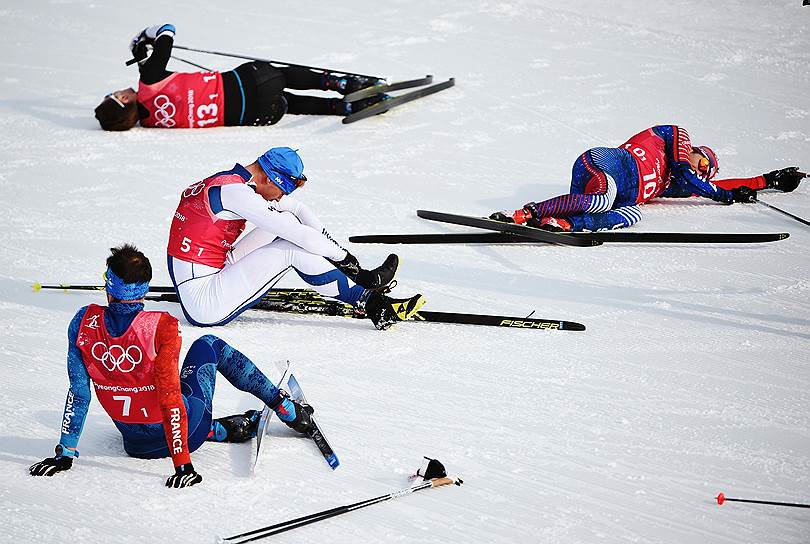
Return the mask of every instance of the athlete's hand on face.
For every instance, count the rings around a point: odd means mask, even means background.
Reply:
[[[55,457],[47,458],[30,466],[29,469],[29,473],[33,476],[52,476],[57,473],[68,470],[72,467],[73,457],[59,456]]]
[[[202,476],[195,472],[193,464],[189,463],[176,467],[176,473],[168,478],[166,482],[166,487],[177,488],[183,488],[192,486],[202,482]]]

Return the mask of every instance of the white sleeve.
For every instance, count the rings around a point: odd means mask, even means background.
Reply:
[[[286,195],[281,198],[278,202],[270,203],[270,206],[280,211],[288,211],[294,214],[302,223],[322,232],[326,232],[325,226],[310,208],[303,203],[293,197]]]
[[[341,260],[345,258],[347,252],[323,230],[304,223],[291,211],[284,209],[266,201],[249,186],[241,183],[221,186],[220,196],[224,212],[234,214],[252,223],[260,229],[287,240],[312,253],[320,255],[333,260]],[[307,208],[309,219],[316,217]],[[314,220],[320,225],[316,218]]]

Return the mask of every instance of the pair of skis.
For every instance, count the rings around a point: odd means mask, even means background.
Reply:
[[[454,77],[433,85],[433,75],[428,75],[423,78],[386,84],[375,85],[347,94],[344,98],[344,102],[353,102],[377,95],[383,95],[381,101],[368,107],[344,117],[342,124],[348,124],[389,111],[391,109],[401,105],[436,93],[455,85]],[[416,87],[424,87],[420,89],[396,96],[388,96],[387,93]]]
[[[252,309],[286,313],[316,314],[354,318],[366,318],[365,314],[348,304],[323,296],[311,289],[274,289],[266,293],[262,299]],[[572,321],[531,317],[534,312],[524,317],[419,310],[409,321],[420,322],[477,325],[529,330],[549,330],[582,331],[586,330],[585,325]],[[145,300],[157,302],[179,302],[173,286],[150,286],[150,294]],[[74,285],[68,284],[44,285],[35,282],[33,286],[36,291],[44,289],[79,290],[93,290],[104,291],[104,285]]]
[[[315,417],[311,415],[311,427],[306,434],[316,445],[330,468],[334,471],[340,464],[339,459],[317,423]],[[286,361],[282,368],[282,376],[278,383],[279,389],[287,378],[287,389],[292,399],[304,404],[308,404],[302,389],[297,379],[290,369],[290,362]],[[268,425],[274,412],[270,407],[264,406],[260,417],[256,439],[256,455],[253,468],[255,469],[260,457],[264,436],[267,432]]]
[[[348,238],[351,243],[422,244],[457,243],[480,243],[501,244],[524,243],[547,243],[583,247],[597,246],[606,243],[736,243],[757,243],[779,241],[789,237],[789,233],[689,233],[605,231],[589,233],[555,233],[528,226],[501,222],[486,218],[423,210],[418,210],[417,215],[422,218],[434,221],[478,228],[496,232],[480,233],[420,234],[392,234],[355,236]]]

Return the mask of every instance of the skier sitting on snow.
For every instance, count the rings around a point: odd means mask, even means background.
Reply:
[[[392,253],[380,267],[370,271],[362,269],[356,258],[336,242],[309,208],[288,195],[306,182],[301,157],[289,147],[271,148],[247,167],[237,164],[231,170],[217,173],[188,187],[183,191],[171,224],[167,251],[169,271],[184,313],[190,323],[200,326],[223,325],[258,302],[292,267],[302,279],[320,293],[362,309],[378,329],[385,329],[398,321],[410,318],[426,301],[418,294],[406,299],[392,299],[385,295],[397,269],[399,259]],[[236,243],[248,220],[256,227]]]
[[[278,122],[284,114],[345,115],[358,111],[382,100],[382,94],[348,104],[341,99],[298,95],[285,91],[284,88],[306,90],[333,90],[345,95],[381,81],[357,76],[349,77],[297,67],[276,68],[267,62],[249,62],[227,72],[169,72],[166,68],[172,52],[175,27],[169,23],[146,28],[132,39],[130,48],[134,58],[139,60],[140,79],[137,93],[132,87],[110,93],[95,109],[95,116],[104,130],[119,131],[129,130],[140,121],[141,126],[152,128],[202,128],[220,126],[272,125]],[[152,54],[147,57],[147,46],[153,47]]]
[[[171,456],[176,472],[165,482],[168,487],[187,487],[201,482],[202,478],[194,469],[189,455],[205,441],[242,442],[255,436],[259,417],[257,410],[212,421],[212,401],[217,371],[236,388],[252,394],[274,410],[285,423],[298,432],[305,433],[310,425],[311,408],[288,398],[244,355],[214,335],[205,335],[192,343],[178,375],[178,362],[182,342],[176,319],[166,312],[144,311],[144,300],[152,275],[150,261],[132,245],[112,248],[105,277],[108,306],[89,305],[80,309],[69,324],[67,366],[70,384],[62,420],[61,437],[54,456],[30,466],[29,473],[34,476],[51,476],[72,467],[91,398],[91,381],[99,401],[122,435],[124,450],[132,457],[151,459]]]
[[[574,162],[570,193],[537,203],[531,202],[513,213],[495,212],[489,217],[498,221],[524,223],[550,231],[594,231],[628,227],[639,221],[642,216],[638,205],[657,197],[681,198],[696,195],[729,204],[736,202],[755,202],[757,189],[773,188],[786,192],[793,191],[805,175],[795,167],[785,168],[752,178],[730,179],[711,182],[719,170],[717,156],[708,146],[694,147],[686,130],[675,125],[660,125],[648,129],[634,136],[619,148],[593,148],[584,153]]]

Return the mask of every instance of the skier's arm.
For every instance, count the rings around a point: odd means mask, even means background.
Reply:
[[[69,380],[69,387],[62,418],[60,444],[63,450],[62,456],[74,457],[87,415],[91,398],[90,378],[83,360],[81,352],[76,345],[76,341],[81,323],[87,307],[80,309],[71,321],[68,330],[67,368]]]
[[[688,193],[711,199],[720,202],[729,204],[735,201],[731,191],[723,189],[708,181],[701,178],[691,169],[691,165],[679,164],[672,170],[671,183],[669,189],[661,196],[671,196]]]
[[[347,252],[323,230],[318,230],[305,224],[293,213],[285,210],[270,209],[266,201],[245,184],[229,184],[221,187],[220,198],[223,211],[228,211],[254,224],[256,227],[287,240],[312,253],[320,255],[333,260],[340,261],[346,257]]]
[[[636,205],[631,205],[614,209],[604,213],[596,213],[571,216],[567,218],[571,223],[573,232],[587,231],[591,232],[621,228],[626,228],[638,222],[642,218],[640,207]]]
[[[745,186],[755,190],[760,190],[766,188],[767,184],[763,175],[750,178],[737,178],[718,180],[714,180],[713,182],[716,186],[729,191],[740,187]]]
[[[182,340],[176,319],[168,314],[164,314],[160,317],[155,336],[155,346],[157,354],[155,362],[155,382],[158,399],[163,420],[163,426],[167,444],[175,467],[192,463],[188,446],[188,424],[187,415],[181,392],[178,370],[178,363]]]
[[[154,48],[151,54],[145,62],[139,66],[140,76],[140,80],[146,84],[154,84],[168,77],[172,73],[167,70],[167,65],[172,53],[173,44],[173,40],[175,33],[175,27],[170,24],[163,24],[146,28],[135,38],[134,42],[140,38],[141,47],[150,44]]]

